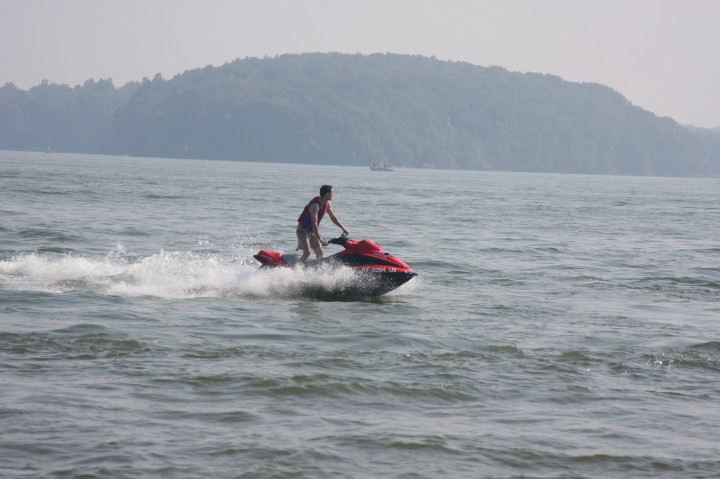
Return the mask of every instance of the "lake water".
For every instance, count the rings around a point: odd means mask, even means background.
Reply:
[[[404,169],[389,173],[354,167],[102,157],[0,151],[0,477],[15,478],[564,478],[720,478],[720,179],[642,178]],[[259,271],[252,255],[260,249],[294,250],[296,216],[324,182],[335,186],[334,211],[356,239],[371,238],[415,269],[420,275],[389,295],[369,300],[305,297],[297,286],[309,279],[296,271]],[[340,231],[326,218],[320,228],[327,238]]]

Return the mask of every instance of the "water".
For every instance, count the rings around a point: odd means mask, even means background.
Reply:
[[[720,330],[720,179],[637,178],[399,169],[391,174],[350,167],[167,160],[0,152],[0,477],[17,478],[176,478],[493,478],[720,477]],[[309,279],[292,271],[259,272],[251,254],[262,248],[290,251],[294,246],[294,222],[302,206],[324,182],[335,186],[334,210],[356,239],[371,237],[421,274],[392,294],[367,301],[304,297],[299,286]],[[321,226],[326,237],[339,230],[328,221]],[[325,275],[310,281],[337,281],[343,279]]]

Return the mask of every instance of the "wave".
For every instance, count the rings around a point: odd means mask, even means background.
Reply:
[[[80,238],[67,235],[50,229],[33,228],[30,228],[19,231],[19,236],[24,239],[44,239],[56,242],[63,242],[77,240]]]
[[[0,350],[9,351],[17,355],[30,355],[36,359],[55,360],[92,360],[102,358],[109,358],[147,353],[151,350],[141,341],[127,337],[117,332],[101,326],[92,324],[83,324],[68,328],[46,332],[25,334],[7,333],[0,333]]]
[[[656,277],[648,279],[651,281],[663,282],[683,286],[697,286],[718,289],[720,288],[720,282],[714,281],[708,278],[702,278],[682,276],[668,276],[664,277]]]

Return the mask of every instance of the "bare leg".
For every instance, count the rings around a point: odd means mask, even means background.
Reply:
[[[302,250],[303,253],[299,259],[300,262],[305,263],[308,258],[310,254],[309,242],[307,236],[298,227],[297,234],[298,242],[298,246],[295,250]]]

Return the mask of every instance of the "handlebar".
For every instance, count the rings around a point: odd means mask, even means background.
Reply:
[[[334,244],[342,246],[350,239],[347,235],[343,234],[338,237],[330,239],[328,243]]]

